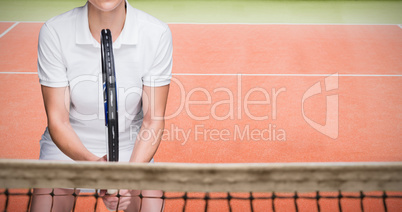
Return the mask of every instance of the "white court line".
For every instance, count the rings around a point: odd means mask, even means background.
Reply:
[[[21,75],[19,74],[24,75],[28,75],[37,74],[37,72],[0,72],[0,74],[4,74],[17,75]]]
[[[318,77],[324,76],[324,77],[333,75],[333,73],[331,74],[245,74],[237,73],[239,74],[227,73],[228,74],[222,73],[174,73],[171,75],[176,76],[240,76],[238,75],[245,76],[270,76],[285,77],[289,77],[293,76],[296,77],[315,77],[320,76]],[[395,75],[389,74],[380,75],[382,74],[338,74],[338,76],[351,77],[402,77],[402,75],[396,74]],[[37,74],[37,72],[0,72],[0,74],[9,74],[13,75],[24,74]]]
[[[16,22],[23,23],[44,23],[44,21],[0,21],[0,23],[12,23]]]
[[[330,74],[240,74],[242,73],[237,74],[227,73],[229,74],[222,73],[218,73],[216,74],[212,73],[208,74],[198,73],[173,73],[173,75],[178,76],[240,76],[238,75],[245,76],[282,76],[286,77],[290,76],[303,77],[328,76],[330,76],[334,73]],[[376,74],[338,74],[338,76],[353,77],[402,77],[402,75],[397,75],[399,74],[394,75],[390,75],[384,74],[386,75]]]
[[[6,34],[17,25],[20,23],[18,22],[16,22],[6,30],[1,34],[0,33],[0,38],[4,36]]]
[[[402,24],[397,25],[401,28],[402,28]]]
[[[224,24],[233,25],[349,25],[354,26],[352,25],[361,26],[368,26],[372,25],[376,26],[376,25],[380,26],[384,25],[386,26],[399,25],[397,24],[375,24],[355,23],[246,23],[248,22],[240,23],[236,23],[230,22],[226,23],[224,22],[218,23],[198,22],[165,22],[168,24],[173,24],[184,25],[188,24],[201,25],[226,25]],[[45,23],[45,21],[17,21],[20,23]],[[16,21],[0,21],[0,23],[11,23]]]
[[[189,22],[166,22],[169,24],[186,24],[205,25],[226,25],[224,24],[233,25],[348,25],[355,26],[353,25],[360,26],[368,26],[372,25],[377,26],[375,25],[382,26],[389,26],[398,25],[396,24],[376,24],[348,23],[223,23],[215,23]]]

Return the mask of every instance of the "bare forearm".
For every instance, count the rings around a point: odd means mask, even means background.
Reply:
[[[69,157],[74,160],[79,161],[95,161],[99,158],[87,150],[80,140],[78,136],[68,122],[60,122],[56,123],[49,123],[49,132],[54,142],[61,151]]]
[[[157,121],[147,122],[145,120],[138,134],[133,151],[132,156],[131,154],[130,162],[148,162],[152,159],[158,148],[161,141],[162,136],[164,128],[164,121]]]

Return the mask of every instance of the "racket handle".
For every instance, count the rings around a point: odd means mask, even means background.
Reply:
[[[117,193],[118,190],[116,189],[107,189],[107,194],[113,194]]]

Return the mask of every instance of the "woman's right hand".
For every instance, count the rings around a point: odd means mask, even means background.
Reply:
[[[107,162],[107,155],[105,155],[101,157],[97,160],[95,161],[102,162]]]

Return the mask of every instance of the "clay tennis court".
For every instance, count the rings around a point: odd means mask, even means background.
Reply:
[[[170,24],[174,41],[174,78],[170,92],[167,113],[171,118],[167,120],[165,138],[156,156],[156,161],[171,162],[225,163],[268,162],[302,162],[369,161],[401,161],[402,147],[399,142],[402,135],[401,127],[402,99],[399,94],[402,88],[402,63],[400,59],[402,52],[402,29],[395,25],[272,25]],[[40,136],[46,125],[46,120],[36,70],[36,54],[37,38],[41,23],[20,23],[0,39],[1,51],[1,103],[3,107],[1,114],[1,130],[5,136],[2,140],[1,156],[7,158],[25,158],[34,159],[38,157]],[[302,105],[306,117],[325,126],[327,95],[337,95],[339,103],[338,137],[333,139],[317,131],[306,122],[302,113]],[[325,86],[324,79],[333,74],[337,74],[338,88],[328,92],[323,88],[323,93],[311,97],[302,102],[303,93],[319,81]],[[245,125],[251,130],[267,128],[271,125],[271,135],[275,130],[277,137],[267,135],[260,139],[245,138]],[[208,129],[229,130],[228,140],[223,141],[207,132]],[[209,95],[211,104],[185,103],[186,100],[208,101]],[[271,103],[245,104],[245,97],[248,92],[248,101],[267,101]],[[187,141],[181,132],[175,134],[175,128],[181,129],[189,135]],[[0,28],[5,29],[14,23],[1,23]],[[215,119],[211,114],[211,110],[221,119]],[[266,120],[254,120],[253,117],[261,117]],[[219,88],[228,89],[215,92]],[[276,118],[272,116],[276,109]],[[272,103],[275,96],[276,104]]]
[[[402,106],[402,28],[395,24],[322,24],[196,23],[170,23],[174,45],[173,78],[168,102],[166,128],[162,142],[155,158],[155,162],[206,163],[260,163],[283,162],[355,162],[402,161]],[[36,69],[38,33],[43,23],[5,21],[0,23],[0,105],[1,158],[34,159],[39,158],[39,140],[46,126],[46,118]],[[402,204],[398,199],[389,211],[402,210]],[[174,211],[174,202],[167,206],[166,211]],[[237,212],[247,208],[240,203]],[[359,205],[350,203],[351,211]],[[377,207],[373,200],[372,212]],[[332,208],[330,204],[324,207]]]

